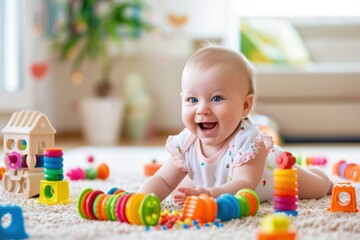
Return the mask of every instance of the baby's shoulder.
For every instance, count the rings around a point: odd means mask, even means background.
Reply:
[[[175,149],[180,152],[184,153],[193,143],[196,138],[189,130],[185,128],[177,135],[172,135],[168,137],[166,144],[167,149]]]

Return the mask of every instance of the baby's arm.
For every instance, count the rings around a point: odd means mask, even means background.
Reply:
[[[232,181],[217,187],[203,188],[191,189],[193,188],[178,188],[179,192],[181,192],[186,196],[194,195],[198,195],[202,193],[206,193],[215,198],[219,196],[224,193],[236,194],[236,192],[243,188],[249,188],[254,190],[257,186],[262,176],[264,170],[267,153],[264,143],[260,143],[258,153],[255,158],[238,167],[235,167],[234,169]],[[179,203],[184,203],[180,199],[180,196],[176,196],[180,200],[177,201],[175,197],[173,199]]]
[[[144,194],[152,193],[156,194],[160,199],[160,201],[164,200],[179,184],[184,177],[185,177],[187,173],[181,169],[175,166],[173,159],[168,159],[170,160],[166,161],[156,173],[145,181],[140,187],[138,191],[140,193],[146,193]]]

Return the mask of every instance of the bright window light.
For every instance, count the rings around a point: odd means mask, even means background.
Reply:
[[[4,15],[4,31],[3,35],[4,43],[3,42],[4,49],[4,53],[3,60],[4,64],[6,64],[3,70],[4,90],[10,92],[14,92],[20,89],[20,81],[21,77],[20,72],[20,54],[21,50],[20,43],[20,33],[19,8],[19,0],[7,0],[3,3],[5,4],[3,13]]]

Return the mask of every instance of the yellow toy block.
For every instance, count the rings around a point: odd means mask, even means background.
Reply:
[[[71,202],[70,198],[69,185],[67,180],[57,181],[52,181],[42,180],[40,186],[40,195],[38,199],[39,202],[45,204],[51,205],[56,204],[65,204]]]
[[[258,232],[257,233],[257,240],[292,240],[296,239],[296,232],[290,229],[291,222],[288,216],[284,214],[270,214],[260,219],[260,228]]]

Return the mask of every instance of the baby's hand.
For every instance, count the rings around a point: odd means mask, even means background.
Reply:
[[[188,196],[197,196],[201,194],[205,194],[210,195],[208,190],[207,190],[204,188],[194,188],[180,187],[176,190],[178,190],[178,193],[174,194],[173,197],[174,201],[179,205],[184,205],[185,201]]]

